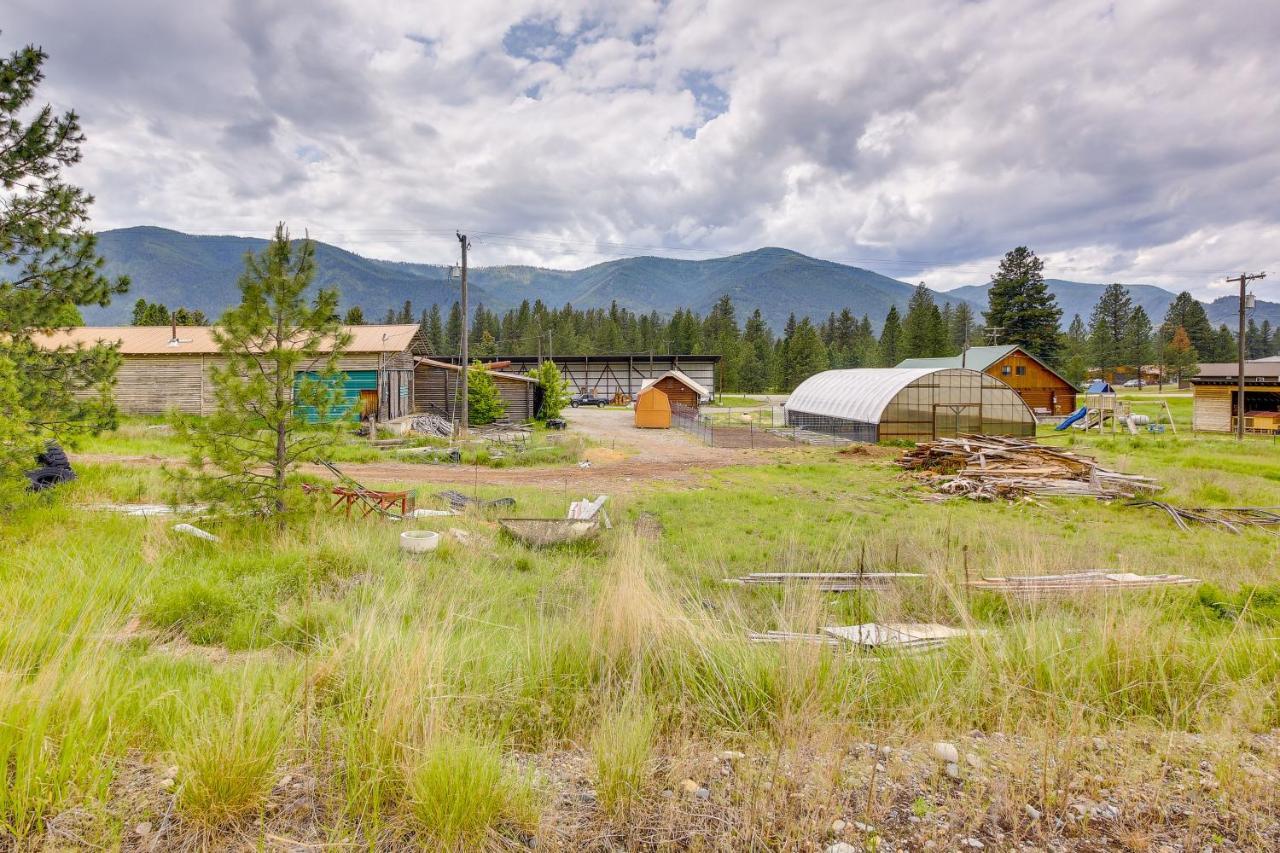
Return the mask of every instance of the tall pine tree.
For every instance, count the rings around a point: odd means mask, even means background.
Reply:
[[[1052,365],[1059,363],[1059,325],[1062,313],[1043,278],[1043,263],[1028,247],[1018,247],[1005,254],[992,280],[988,295],[989,307],[985,315],[988,329],[1000,329],[1000,341],[1020,345],[1029,352]]]
[[[7,503],[27,485],[23,472],[33,465],[36,453],[51,439],[68,439],[114,426],[117,415],[110,389],[120,360],[114,345],[101,343],[86,347],[37,345],[32,335],[68,325],[77,321],[77,306],[108,305],[112,296],[126,292],[127,278],[109,279],[101,273],[95,238],[87,223],[92,196],[63,181],[63,170],[79,161],[83,136],[76,112],[57,115],[50,106],[32,106],[47,56],[43,50],[28,46],[0,60],[0,304],[0,504]]]
[[[878,365],[883,366],[894,366],[902,359],[901,350],[902,327],[896,306],[891,306],[886,316],[881,332],[879,342]]]
[[[1130,363],[1131,344],[1128,339],[1134,307],[1132,300],[1124,286],[1114,282],[1106,288],[1093,309],[1090,320],[1090,357],[1094,367],[1102,371],[1105,378],[1114,379],[1116,369]]]

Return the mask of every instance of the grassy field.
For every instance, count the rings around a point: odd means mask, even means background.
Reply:
[[[0,769],[0,848],[283,849],[330,846],[382,849],[579,848],[821,849],[839,839],[867,849],[1050,846],[1066,849],[1274,849],[1280,837],[1276,787],[1280,780],[1280,542],[1267,532],[1178,531],[1164,515],[1115,503],[1063,499],[1011,504],[925,503],[923,490],[891,464],[897,450],[874,447],[858,456],[818,448],[704,473],[692,487],[644,482],[610,504],[616,526],[593,545],[537,552],[508,540],[480,513],[418,523],[447,533],[439,552],[409,557],[397,551],[395,523],[320,515],[295,519],[285,531],[248,521],[217,524],[217,544],[174,532],[172,518],[130,518],[86,509],[97,502],[165,501],[170,486],[157,468],[104,462],[83,466],[79,481],[0,520]],[[1054,440],[1165,484],[1162,499],[1185,505],[1280,505],[1280,451],[1270,442],[1167,435],[1083,436],[1074,432]],[[1100,569],[1189,574],[1203,581],[1193,588],[1029,604],[964,592],[965,569],[977,576]],[[748,632],[869,621],[937,621],[981,631],[930,655],[857,654],[809,645],[751,645]],[[851,570],[923,571],[927,578],[878,595],[730,586],[723,579],[753,571]],[[174,437],[137,423],[88,447],[96,453],[182,455]],[[515,515],[560,516],[566,507],[558,489],[492,488],[518,498]],[[935,740],[957,745],[955,771],[931,756]]]

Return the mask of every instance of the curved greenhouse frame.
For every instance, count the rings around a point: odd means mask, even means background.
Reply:
[[[922,441],[961,434],[988,434],[1033,437],[1037,426],[1034,413],[1013,389],[996,378],[968,368],[885,368],[823,371],[798,385],[784,405],[787,425],[864,442],[899,440]]]

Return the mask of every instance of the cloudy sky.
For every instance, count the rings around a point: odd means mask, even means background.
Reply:
[[[454,227],[472,232],[475,264],[522,262],[571,267],[634,253],[699,259],[773,244],[943,288],[985,281],[1004,250],[1025,243],[1045,257],[1050,276],[1087,281],[1150,282],[1220,296],[1223,277],[1242,269],[1272,272],[1256,292],[1280,300],[1280,3],[1246,0],[924,2],[645,0],[456,2],[161,0],[9,0],[0,48],[39,43],[50,53],[43,98],[81,113],[89,139],[73,177],[96,194],[95,227],[157,224],[194,233],[267,235],[276,220],[369,256],[446,263],[455,256]]]

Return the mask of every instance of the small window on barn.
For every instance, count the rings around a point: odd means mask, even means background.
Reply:
[[[1026,375],[1026,365],[1020,365],[1016,367],[1016,374],[1020,376]]]
[[[1001,374],[1007,376],[1011,374],[1011,368],[1008,364],[1001,367]]]

